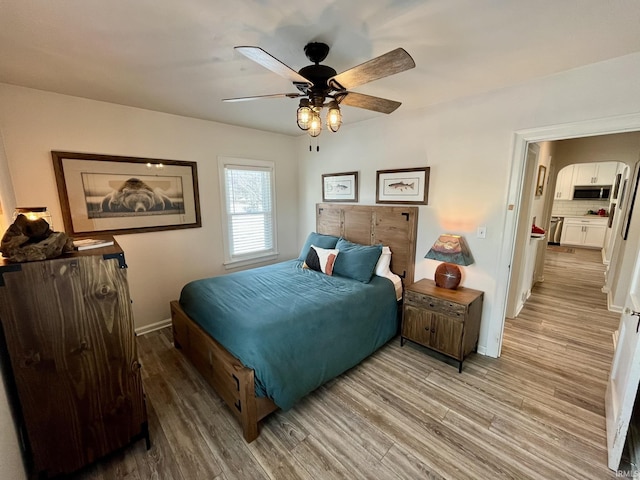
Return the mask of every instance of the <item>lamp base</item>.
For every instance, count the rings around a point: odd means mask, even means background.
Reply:
[[[449,289],[456,289],[460,283],[461,279],[461,272],[458,266],[454,264],[445,262],[440,264],[436,269],[434,279],[436,286]]]

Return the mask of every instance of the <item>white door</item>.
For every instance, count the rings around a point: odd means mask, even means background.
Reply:
[[[619,465],[628,430],[629,424],[640,379],[640,255],[637,256],[631,283],[631,286],[620,322],[616,347],[605,398],[608,457],[608,465],[610,469],[617,470]]]

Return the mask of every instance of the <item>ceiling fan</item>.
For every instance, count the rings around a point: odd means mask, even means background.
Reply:
[[[338,74],[336,70],[326,65],[319,65],[329,54],[329,45],[319,42],[310,42],[304,48],[305,55],[314,64],[303,67],[297,72],[261,48],[253,46],[238,46],[234,48],[250,59],[268,69],[292,81],[298,92],[223,99],[223,101],[231,102],[270,98],[295,98],[302,97],[297,112],[297,122],[299,127],[314,137],[319,136],[321,129],[320,110],[328,106],[327,125],[331,131],[337,132],[342,122],[339,104],[346,105],[388,114],[396,110],[402,104],[399,102],[351,91],[352,88],[416,67],[411,56],[403,48],[398,48]]]

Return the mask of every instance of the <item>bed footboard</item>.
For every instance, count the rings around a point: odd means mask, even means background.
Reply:
[[[175,347],[181,350],[187,358],[224,401],[241,424],[244,438],[247,442],[252,442],[258,435],[258,422],[263,418],[278,408],[269,398],[255,397],[254,371],[246,367],[215,340],[210,336],[183,311],[178,301],[170,301],[174,341]]]

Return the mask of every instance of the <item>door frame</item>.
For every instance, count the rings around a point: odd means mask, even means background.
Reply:
[[[512,264],[523,259],[514,258],[515,248],[518,241],[523,241],[517,234],[517,227],[521,216],[527,212],[522,212],[522,198],[526,180],[530,180],[525,175],[527,148],[529,143],[560,140],[593,136],[640,131],[640,113],[625,115],[516,131],[513,138],[513,148],[510,177],[506,202],[506,213],[503,228],[504,235],[499,254],[498,276],[496,284],[496,309],[497,315],[489,322],[486,350],[486,355],[494,357],[500,356],[504,331],[505,319],[509,289],[512,279]]]

